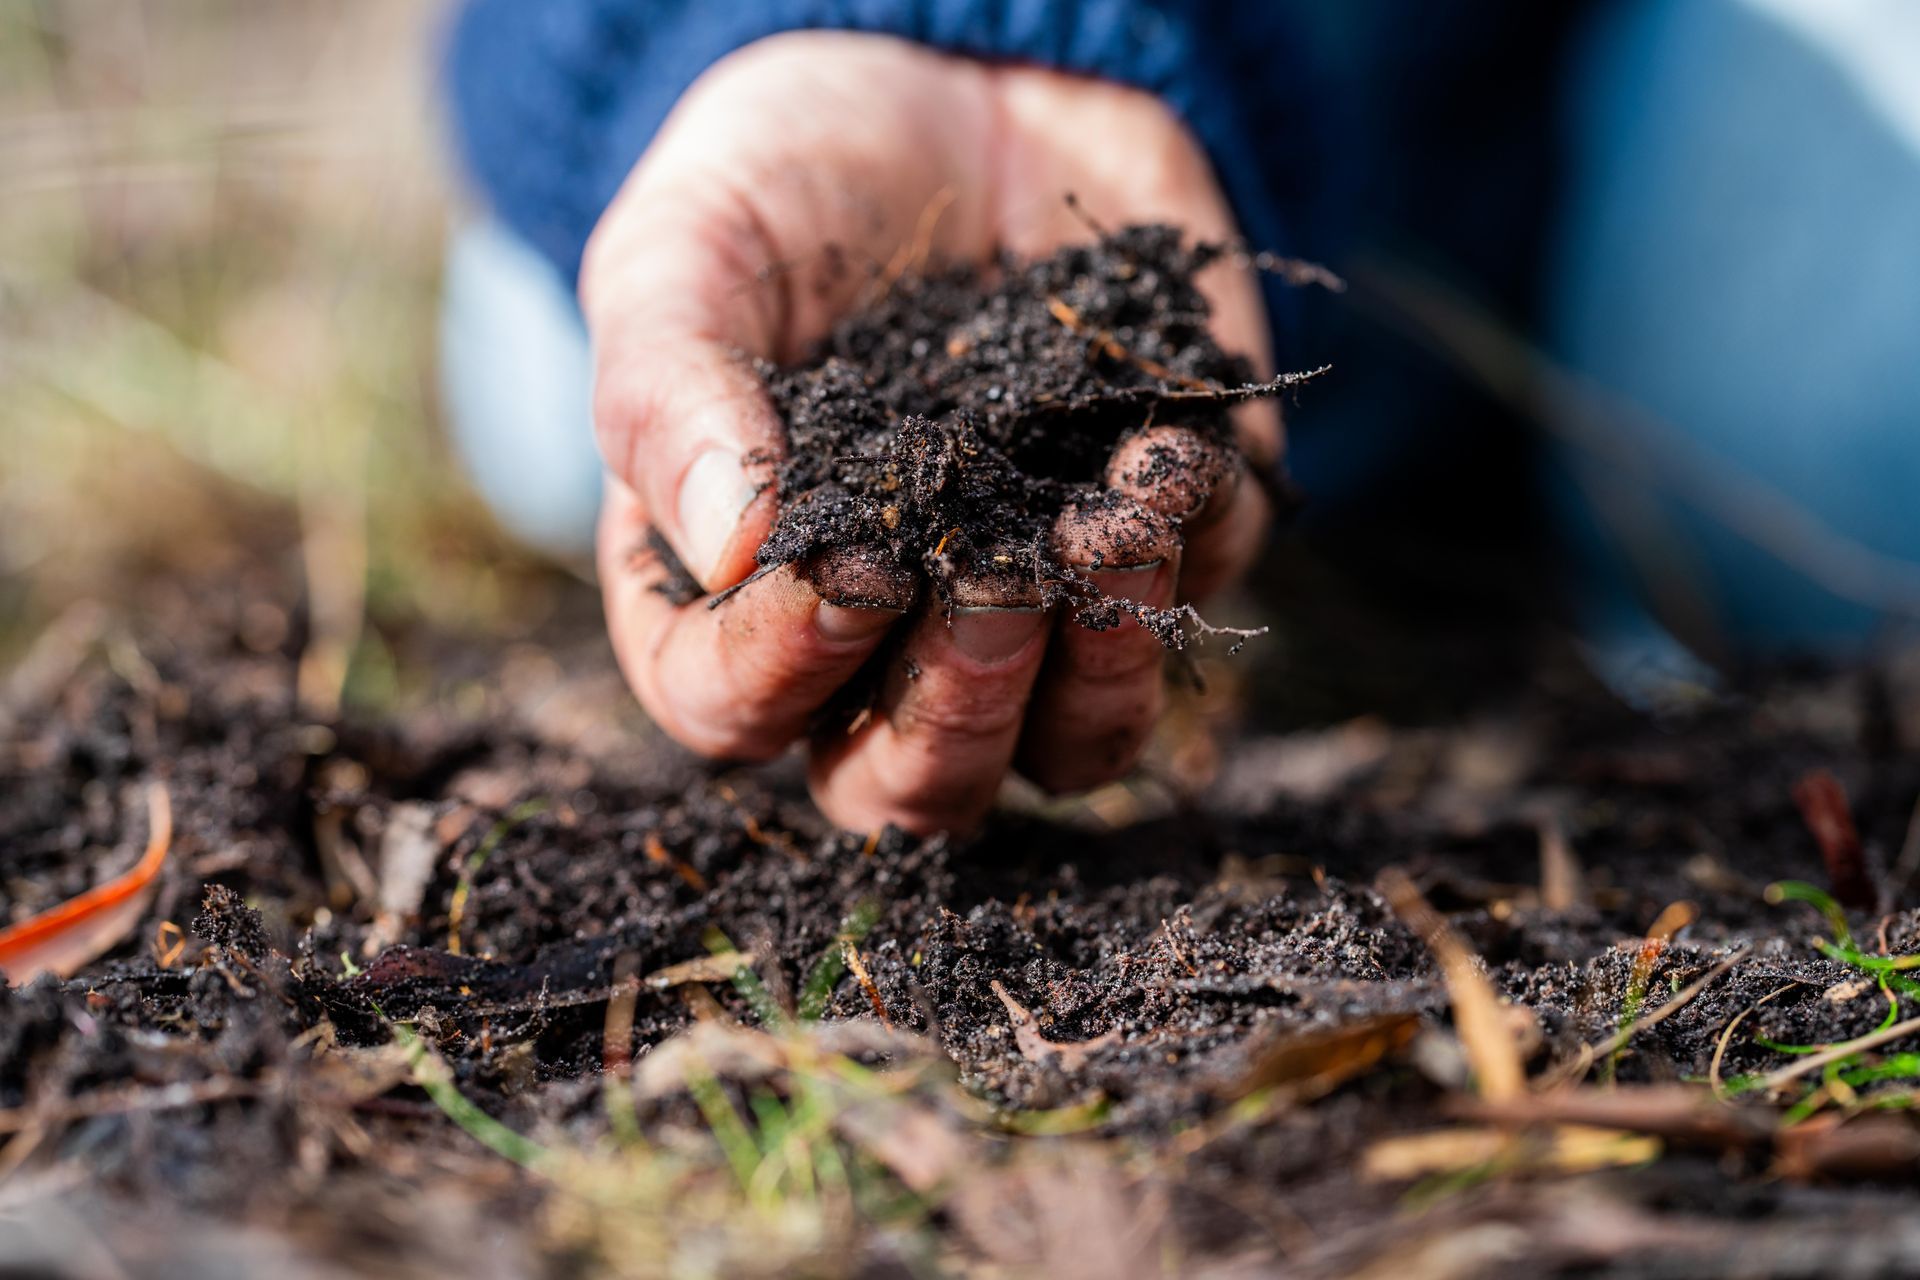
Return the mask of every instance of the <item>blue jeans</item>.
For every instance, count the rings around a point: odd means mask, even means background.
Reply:
[[[1898,0],[1643,0],[1610,9],[1591,34],[1569,86],[1570,190],[1552,269],[1549,345],[1562,362],[1629,411],[1595,418],[1610,449],[1557,448],[1547,482],[1577,567],[1586,632],[1615,664],[1661,650],[1655,612],[1700,651],[1732,662],[1800,651],[1847,657],[1912,626],[1920,600],[1920,7]]]
[[[1705,655],[1730,661],[1806,648],[1834,655],[1858,652],[1920,605],[1920,415],[1920,5],[1907,0],[1645,0],[1608,7],[1587,37],[1567,91],[1569,190],[1551,269],[1547,349],[1562,365],[1633,412],[1599,418],[1607,449],[1554,445],[1545,477],[1570,555],[1583,626],[1602,669],[1630,682],[1634,666],[1685,667],[1675,631]],[[485,223],[458,235],[449,264],[442,365],[455,441],[477,483],[507,526],[546,549],[575,555],[589,546],[598,496],[586,339],[568,289],[530,249]],[[1316,493],[1316,475],[1302,465],[1301,484]]]
[[[440,332],[440,382],[453,444],[472,481],[502,524],[520,539],[565,561],[589,560],[603,476],[591,422],[592,363],[586,330],[571,289],[533,248],[497,223],[483,221],[455,233],[446,265]]]

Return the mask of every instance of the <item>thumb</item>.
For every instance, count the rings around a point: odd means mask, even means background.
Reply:
[[[722,216],[709,204],[700,217],[689,217],[694,201],[657,199],[626,200],[601,224],[583,264],[581,296],[594,346],[594,419],[601,454],[609,471],[637,495],[647,517],[706,591],[720,591],[747,576],[776,512],[772,465],[783,447],[784,434],[751,361],[776,350],[779,307],[757,284],[752,268],[772,260],[751,219]]]
[[[661,337],[644,345],[609,351],[597,359],[593,417],[606,467],[638,495],[647,519],[673,549],[689,573],[710,593],[734,585],[754,570],[754,555],[773,523],[777,500],[772,483],[773,463],[782,441],[780,426],[758,378],[738,351],[690,335]]]

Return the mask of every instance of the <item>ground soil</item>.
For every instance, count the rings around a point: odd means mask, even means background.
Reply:
[[[789,766],[743,774],[688,759],[629,710],[586,588],[513,644],[420,629],[389,640],[429,682],[404,705],[317,719],[295,697],[302,638],[295,554],[263,539],[245,571],[131,583],[119,606],[19,665],[0,738],[0,904],[11,923],[130,865],[144,842],[142,788],[165,782],[177,833],[159,891],[134,933],[79,976],[0,992],[0,1246],[50,1275],[101,1249],[134,1274],[581,1273],[608,1262],[554,1246],[543,1180],[482,1149],[381,1049],[404,1022],[447,1063],[458,1092],[515,1131],[585,1148],[606,1140],[609,1002],[626,982],[730,947],[746,952],[774,1004],[787,1007],[851,918],[871,920],[855,944],[872,986],[841,976],[822,1027],[895,1031],[856,1055],[876,1066],[924,1051],[1007,1133],[1080,1116],[1078,1137],[996,1137],[998,1169],[1028,1146],[1096,1162],[1026,1198],[1052,1227],[984,1228],[960,1187],[921,1224],[941,1256],[910,1255],[887,1232],[858,1232],[824,1270],[894,1275],[987,1259],[1074,1274],[1108,1237],[1144,1241],[1127,1266],[1243,1274],[1902,1274],[1920,1262],[1916,1156],[1882,1129],[1868,1152],[1781,1140],[1775,1106],[1722,1104],[1716,1125],[1621,1121],[1662,1141],[1651,1158],[1563,1170],[1464,1162],[1437,1178],[1368,1177],[1365,1158],[1383,1139],[1462,1126],[1477,1089],[1435,952],[1379,892],[1381,872],[1402,868],[1485,966],[1536,1081],[1584,1064],[1587,1095],[1640,1099],[1633,1086],[1739,1078],[1793,1063],[1790,1047],[1842,1041],[1880,1026],[1889,1002],[1861,970],[1815,951],[1832,928],[1809,906],[1767,901],[1769,882],[1827,876],[1793,790],[1814,769],[1836,774],[1884,900],[1852,921],[1868,951],[1920,946],[1920,912],[1886,874],[1920,792],[1920,698],[1901,672],[1794,674],[1645,716],[1545,657],[1540,678],[1418,726],[1371,718],[1297,729],[1219,710],[1231,691],[1181,705],[1151,777],[1067,807],[1025,799],[968,842],[826,830]],[[640,989],[627,1042],[641,1067],[688,1028],[765,1021],[747,990],[716,980]],[[711,1142],[687,1091],[650,1093],[637,1120],[662,1150]],[[1733,957],[1698,995],[1595,1061],[1631,1005],[1660,1006]],[[1239,376],[1216,352],[1190,367],[1134,332],[1131,349],[1209,381]],[[941,409],[890,383],[860,392],[937,424]],[[1679,901],[1694,912],[1666,945],[1640,940]],[[908,522],[899,555],[919,557],[944,516]],[[1004,452],[990,414],[966,427]]]
[[[895,1025],[933,1036],[970,1092],[1016,1113],[1106,1098],[1105,1136],[1155,1152],[1218,1116],[1276,1041],[1393,1014],[1444,1027],[1450,1000],[1428,951],[1370,886],[1382,867],[1406,867],[1537,1027],[1529,1062],[1540,1071],[1617,1029],[1639,936],[1670,902],[1692,900],[1699,914],[1650,970],[1656,1000],[1743,946],[1745,957],[1700,997],[1638,1038],[1616,1065],[1620,1082],[1699,1079],[1730,1019],[1771,996],[1750,1029],[1787,1045],[1835,1041],[1874,1029],[1887,1004],[1856,971],[1815,954],[1816,913],[1762,900],[1770,880],[1822,877],[1820,856],[1790,798],[1795,779],[1819,766],[1845,778],[1869,849],[1897,849],[1920,779],[1916,757],[1862,745],[1886,683],[1836,678],[1712,704],[1658,724],[1591,697],[1579,706],[1509,707],[1462,726],[1395,731],[1368,720],[1292,736],[1241,730],[1203,794],[1139,800],[1121,822],[1008,815],[968,844],[824,831],[789,777],[714,774],[654,738],[601,731],[615,676],[584,611],[537,647],[563,656],[533,677],[482,676],[494,711],[475,720],[424,709],[387,722],[315,726],[296,711],[290,653],[251,653],[239,637],[265,601],[166,589],[165,631],[136,627],[18,711],[5,743],[0,823],[10,918],[49,906],[137,854],[144,780],[166,779],[179,831],[160,893],[135,935],[80,977],[0,994],[0,1108],[15,1199],[61,1174],[107,1203],[173,1204],[220,1221],[311,1232],[335,1213],[357,1224],[411,1181],[449,1177],[419,1153],[471,1147],[414,1088],[336,1080],[314,1037],[375,1046],[411,1018],[452,1066],[462,1091],[519,1129],[591,1133],[603,1126],[595,1080],[616,964],[643,974],[707,953],[713,928],[753,953],[770,985],[791,989],[863,904],[878,910],[861,952]],[[1893,1270],[1920,1230],[1920,1199],[1898,1169],[1841,1190],[1773,1176],[1763,1156],[1677,1150],[1650,1170],[1592,1174],[1575,1182],[1493,1181],[1410,1217],[1403,1185],[1363,1181],[1355,1162],[1376,1138],[1443,1124],[1463,1082],[1441,1053],[1434,1062],[1398,1055],[1316,1101],[1222,1133],[1170,1181],[1184,1241],[1205,1257],[1251,1255],[1310,1274],[1339,1274],[1379,1252],[1383,1223],[1415,1233],[1547,1221],[1499,1259],[1516,1275],[1564,1266],[1700,1274],[1704,1259],[1740,1258],[1742,1274],[1812,1274],[1839,1257]],[[338,867],[356,862],[379,883],[404,828],[425,844],[417,902],[362,898]],[[1574,903],[1541,902],[1541,818],[1563,823],[1583,870]],[[643,1054],[691,1024],[690,1004],[664,991],[638,1001],[634,1043]],[[1056,1042],[1098,1041],[1071,1065],[1023,1053],[997,984]],[[1914,943],[1920,915],[1904,909],[1856,923],[1898,951]],[[1722,1063],[1729,1076],[1789,1060],[1741,1035]],[[869,996],[841,980],[827,1017],[872,1022]],[[484,842],[459,921],[459,956],[450,954],[455,894]],[[316,1245],[319,1257],[360,1258],[369,1241],[345,1237]],[[736,990],[709,986],[728,1016],[755,1020]],[[526,1194],[499,1171],[475,1185],[467,1193]],[[167,956],[164,921],[190,925],[185,949]],[[452,1248],[429,1232],[392,1256]],[[1622,1234],[1587,1239],[1588,1211]]]

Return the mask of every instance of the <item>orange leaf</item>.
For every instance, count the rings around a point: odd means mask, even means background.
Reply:
[[[124,939],[138,921],[168,855],[172,831],[170,802],[165,786],[155,781],[149,788],[150,832],[148,845],[140,860],[126,872],[63,903],[0,932],[0,969],[12,985],[21,985],[49,972],[65,978]]]

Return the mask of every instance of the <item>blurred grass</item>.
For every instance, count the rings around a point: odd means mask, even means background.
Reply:
[[[421,620],[454,627],[500,627],[527,608],[529,575],[466,489],[437,432],[433,371],[437,276],[452,187],[432,80],[442,5],[408,0],[181,0],[101,5],[85,0],[0,3],[0,614],[0,668],[74,600],[123,596],[156,570],[194,571],[285,543],[286,579],[351,598],[364,583],[368,631],[354,646],[357,688],[384,697],[382,636]]]

